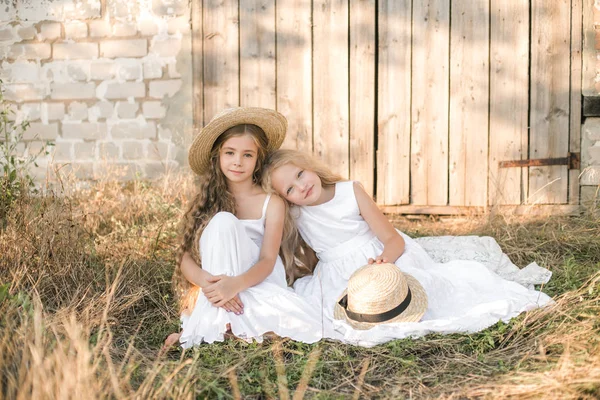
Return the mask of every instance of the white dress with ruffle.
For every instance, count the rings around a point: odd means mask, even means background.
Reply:
[[[206,342],[223,341],[227,323],[231,325],[231,332],[241,339],[262,341],[262,335],[267,332],[273,332],[278,335],[310,344],[321,339],[323,335],[319,309],[296,294],[287,285],[283,263],[279,256],[272,273],[262,282],[239,293],[240,298],[244,305],[244,314],[238,315],[228,312],[222,308],[213,306],[201,292],[190,315],[182,315],[182,333],[180,340],[182,347],[187,348]],[[213,217],[203,232],[200,241],[200,249],[202,268],[214,275],[238,276],[258,262],[264,234],[265,216],[270,196],[266,197],[261,218],[256,220],[241,220],[227,212],[220,212]]]
[[[368,330],[355,330],[343,321],[333,319],[334,304],[346,287],[349,278],[354,271],[382,253],[383,245],[360,214],[352,181],[337,182],[333,199],[321,205],[296,207],[298,228],[302,237],[316,251],[319,261],[313,274],[299,279],[294,284],[295,291],[322,309],[322,317],[326,324],[333,324],[334,332],[329,328],[324,330],[326,335],[345,342],[368,347],[396,339],[421,336],[430,333],[477,332],[501,320],[507,321],[524,311],[543,306],[552,301],[547,295],[532,289],[532,284],[545,283],[549,278],[550,272],[536,265],[531,265],[521,271],[509,261],[492,238],[464,237],[451,237],[427,238],[422,242],[445,263],[436,262],[418,242],[400,232],[406,242],[404,252],[395,263],[402,271],[411,275],[419,281],[428,295],[428,308],[420,323],[395,323],[378,325]],[[489,261],[486,265],[476,259],[485,259]],[[461,245],[466,251],[460,252]],[[460,259],[463,254],[467,259]]]

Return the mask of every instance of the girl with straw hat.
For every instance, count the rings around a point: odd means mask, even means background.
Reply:
[[[281,114],[273,110],[258,108],[235,108],[222,111],[210,121],[194,139],[189,151],[189,162],[192,170],[200,176],[200,186],[183,219],[182,242],[179,249],[176,275],[182,307],[182,333],[170,335],[164,346],[168,346],[179,340],[185,349],[203,342],[222,341],[229,328],[233,335],[248,340],[261,340],[264,333],[269,332],[311,344],[322,337],[318,310],[288,288],[284,265],[278,253],[284,228],[285,204],[280,198],[266,194],[261,187],[261,170],[266,154],[280,147],[286,132],[287,122]]]
[[[430,333],[473,332],[483,329],[501,320],[507,320],[526,310],[544,305],[552,300],[546,295],[502,278],[480,263],[473,260],[455,260],[445,263],[436,263],[417,242],[395,229],[358,182],[344,181],[315,159],[301,152],[290,150],[278,150],[270,155],[263,172],[263,185],[267,191],[275,191],[294,207],[297,228],[305,241],[316,253],[319,260],[312,275],[300,278],[294,284],[295,291],[323,309],[324,318],[334,323],[335,337],[354,344],[370,346],[391,340]],[[285,241],[281,247],[292,247],[296,244]]]

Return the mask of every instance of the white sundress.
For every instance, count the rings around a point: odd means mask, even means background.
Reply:
[[[267,332],[273,332],[278,335],[307,343],[314,343],[322,338],[321,313],[319,309],[294,293],[287,285],[283,263],[279,257],[272,273],[262,282],[239,293],[239,297],[244,305],[244,314],[238,315],[228,312],[222,308],[213,306],[201,292],[191,314],[181,316],[182,326],[181,344],[183,348],[189,348],[204,342],[223,341],[227,323],[231,324],[232,333],[241,339],[262,341],[262,335]],[[264,233],[265,217],[270,195],[264,201],[261,219],[254,220],[241,220],[227,212],[220,212],[213,217],[203,232],[200,241],[202,268],[214,275],[224,274],[230,276],[236,276],[246,271],[258,261]]]
[[[375,235],[360,214],[352,181],[337,182],[333,199],[321,205],[297,207],[298,216],[296,222],[301,236],[315,251],[319,260],[313,274],[299,279],[294,284],[295,291],[322,309],[324,319],[333,325],[334,333],[327,329],[325,334],[348,343],[368,347],[396,339],[421,336],[430,333],[470,333],[482,330],[501,320],[506,321],[524,311],[543,306],[553,301],[546,295],[513,281],[517,280],[527,284],[544,282],[549,279],[550,272],[536,265],[531,265],[525,277],[514,271],[520,271],[508,260],[492,238],[452,237],[428,238],[424,241],[430,249],[438,249],[437,259],[449,258],[448,262],[438,263],[414,240],[400,232],[405,241],[405,251],[395,263],[402,271],[415,277],[424,288],[428,296],[428,309],[420,322],[381,324],[367,330],[355,330],[343,321],[333,319],[334,304],[347,285],[348,279],[354,271],[383,252],[383,244]],[[462,253],[455,251],[456,244],[471,247],[469,254],[472,260],[453,259]],[[485,265],[472,259],[484,258],[486,254],[499,263]],[[502,273],[513,280],[506,280],[495,272]]]

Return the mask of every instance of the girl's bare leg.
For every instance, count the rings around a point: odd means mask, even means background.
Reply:
[[[159,354],[161,354],[167,351],[178,343],[181,336],[181,332],[177,332],[169,334],[165,340],[163,345],[159,352]],[[230,335],[231,337],[235,337],[234,336],[231,332],[231,325],[228,323],[226,326],[227,331],[226,335]]]

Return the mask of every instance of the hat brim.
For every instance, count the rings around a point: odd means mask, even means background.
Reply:
[[[210,163],[210,154],[215,142],[220,135],[227,130],[237,125],[246,124],[251,124],[260,127],[265,133],[268,141],[267,152],[275,151],[280,147],[284,140],[287,128],[287,121],[285,117],[275,110],[255,107],[243,107],[224,110],[209,122],[194,139],[188,153],[188,158],[191,169],[197,174],[201,175],[208,170]]]
[[[334,318],[338,320],[345,320],[352,328],[359,330],[367,330],[377,325],[384,324],[404,322],[419,322],[427,310],[428,302],[426,292],[420,283],[411,275],[404,273],[404,276],[411,291],[412,296],[411,301],[407,309],[395,317],[384,322],[372,323],[355,321],[348,316],[345,308],[339,304],[340,300],[348,293],[346,289],[335,303],[334,314]]]

